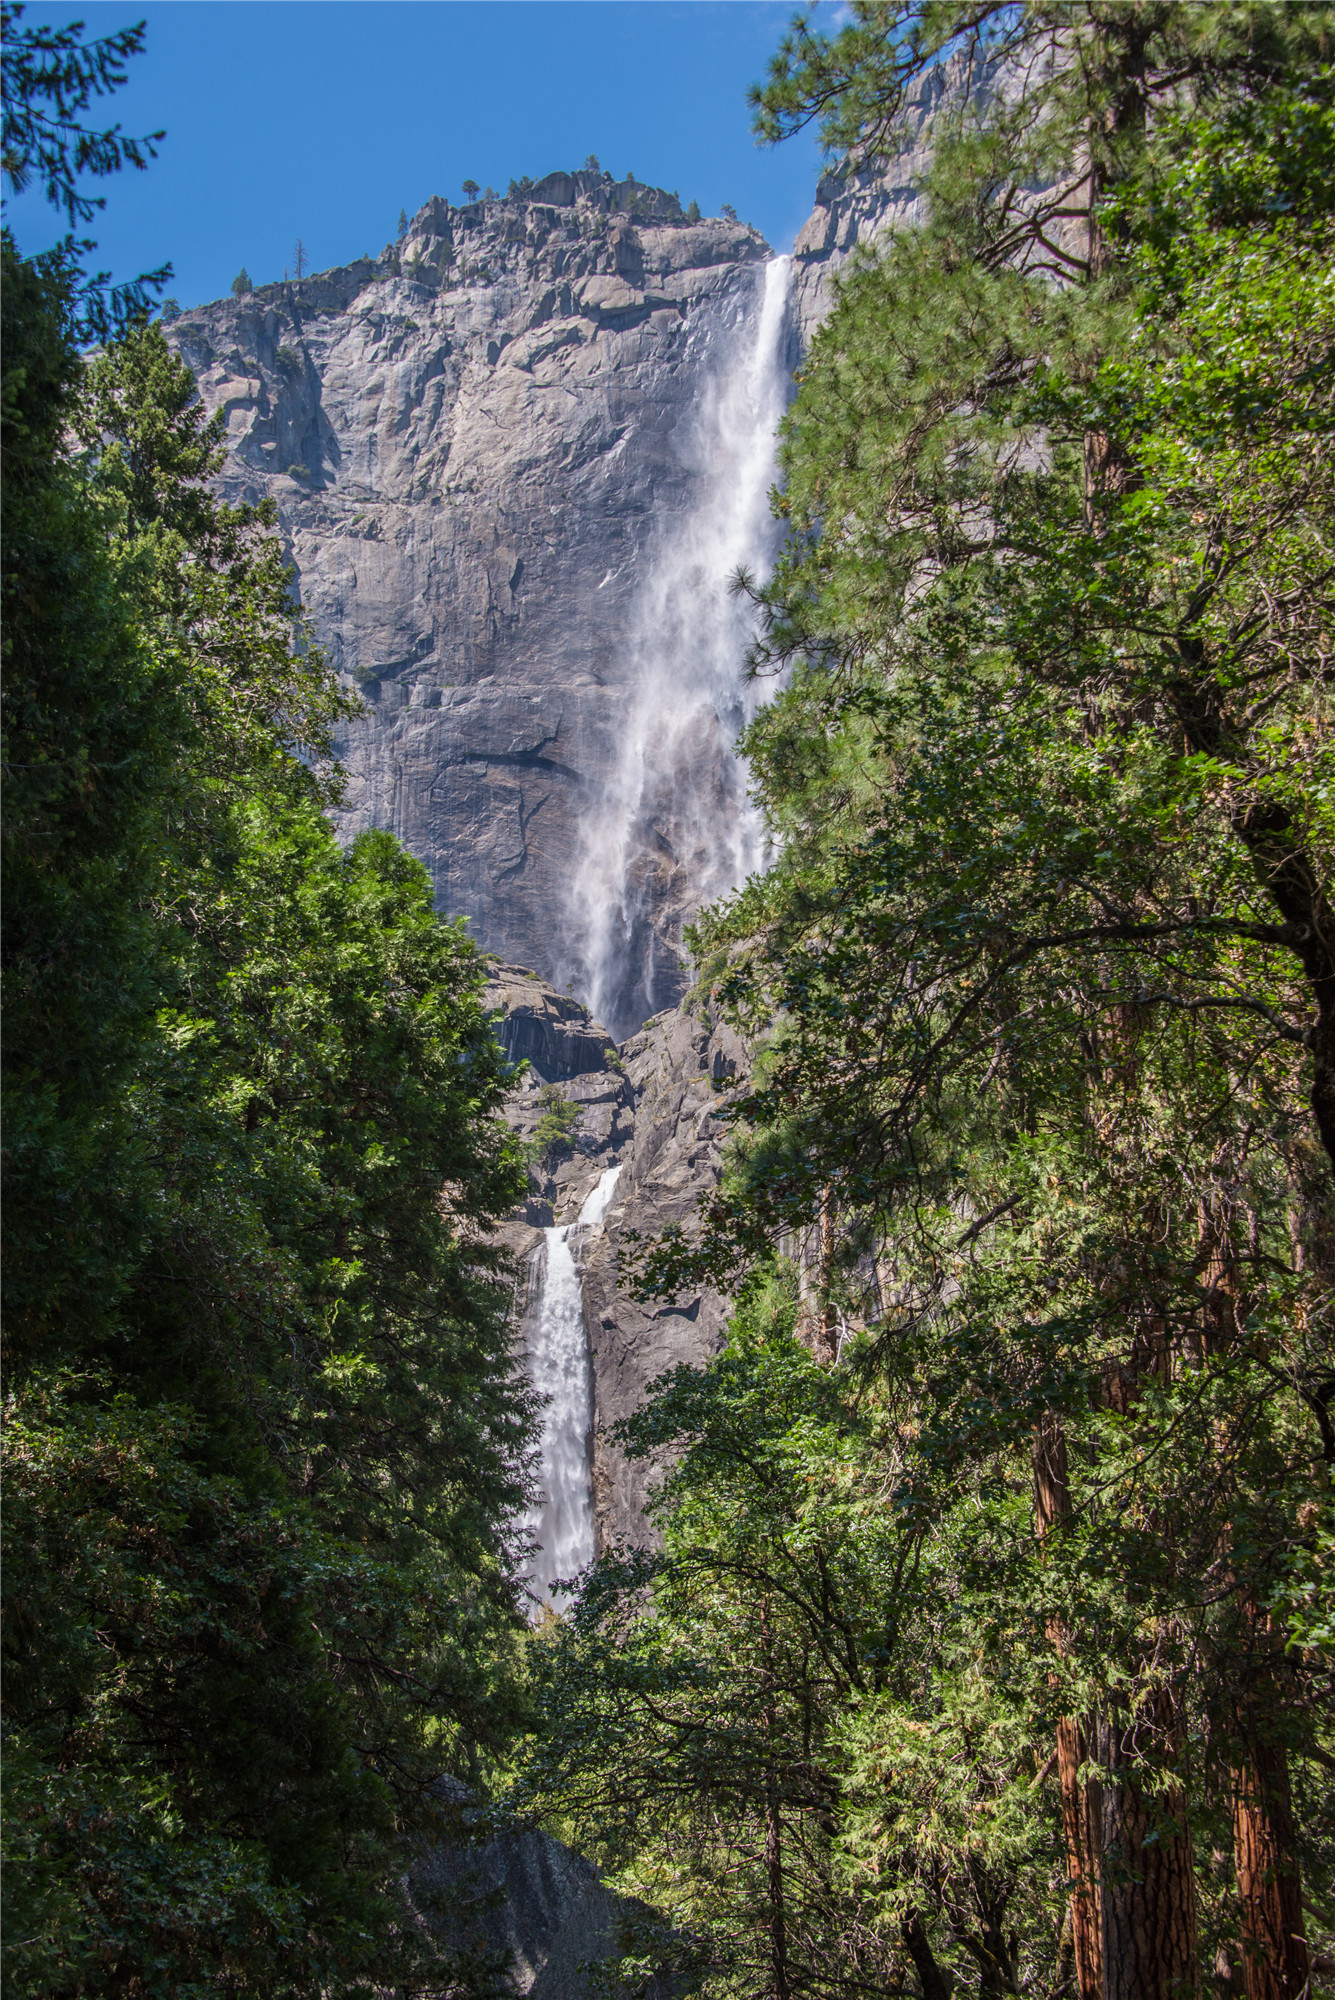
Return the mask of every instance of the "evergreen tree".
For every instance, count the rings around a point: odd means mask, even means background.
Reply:
[[[523,1498],[529,1398],[509,1353],[508,1290],[486,1233],[523,1188],[522,1158],[497,1116],[508,1074],[480,1002],[481,967],[461,928],[436,918],[426,873],[382,833],[340,850],[323,808],[338,795],[328,732],[349,705],[300,623],[270,508],[228,508],[213,495],[222,437],[157,324],[140,321],[88,363],[78,353],[79,281],[67,255],[26,262],[4,238],[5,986],[7,1437],[4,1582],[7,1992],[353,1994],[379,1982],[467,1982],[470,1964],[405,1917],[399,1884],[413,1841],[449,1830],[442,1771],[479,1782],[517,1716],[518,1588],[508,1541]]]
[[[659,1282],[757,1283],[779,1246],[798,1247],[795,1358],[777,1327],[763,1360],[729,1355],[706,1381],[667,1386],[641,1437],[684,1453],[670,1479],[663,1568],[603,1575],[552,1671],[584,1706],[541,1781],[679,1923],[695,1928],[716,1991],[818,1992],[913,1979],[921,1992],[1048,1990],[1107,2000],[1199,1990],[1205,1965],[1256,2000],[1303,1993],[1332,1875],[1329,1582],[1330,1193],[1328,1088],[1329,680],[1331,105],[1324,8],[856,6],[835,38],[797,26],[757,107],[772,136],[823,116],[831,145],[890,150],[907,104],[940,62],[954,83],[931,126],[925,221],[854,264],[814,345],[785,432],[787,549],[766,592],[757,667],[788,676],[745,740],[781,861],[696,931],[702,975],[766,1047],[705,1232],[659,1253]]]
[[[241,297],[250,293],[253,288],[249,275],[244,264],[231,283],[230,290],[234,296]]]

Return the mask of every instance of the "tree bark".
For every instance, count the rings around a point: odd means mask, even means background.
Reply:
[[[772,1698],[774,1681],[768,1599],[763,1597],[760,1606],[760,1630],[765,1679],[771,1698],[765,1710],[767,1749],[765,1769],[765,1855],[767,1898],[767,1917],[770,1946],[770,2000],[791,2000],[787,1961],[786,1919],[784,1895],[782,1831],[777,1783],[773,1755],[776,1721]]]
[[[1070,1893],[1071,1946],[1079,2000],[1103,2000],[1099,1874],[1102,1844],[1100,1787],[1096,1781],[1079,1777],[1090,1747],[1082,1723],[1068,1716],[1058,1720],[1056,1735],[1058,1771]],[[1049,1412],[1035,1432],[1033,1455],[1036,1517],[1040,1538],[1071,1515],[1068,1466],[1064,1431],[1059,1418]],[[1047,1636],[1059,1654],[1067,1650],[1067,1633],[1058,1621],[1051,1622]]]
[[[1242,1968],[1247,2000],[1295,2000],[1306,1991],[1310,1975],[1286,1747],[1276,1736],[1275,1720],[1283,1708],[1282,1651],[1266,1617],[1250,1597],[1240,1591],[1241,1630],[1246,1636],[1238,1664],[1248,1683],[1235,1711],[1237,1733],[1232,1760],[1232,1813],[1235,1877],[1241,1910]],[[1228,1232],[1202,1207],[1200,1227],[1206,1345],[1209,1353],[1226,1354],[1240,1336],[1237,1271]]]
[[[1243,1967],[1248,2000],[1296,2000],[1307,1991],[1311,1971],[1305,1934],[1287,1758],[1283,1745],[1267,1739],[1263,1723],[1254,1709],[1239,1713],[1239,1747],[1234,1766],[1233,1830],[1235,1871],[1242,1916]]]
[[[904,1922],[902,1932],[905,1944],[917,1973],[923,2000],[950,2000],[949,1988],[937,1962],[919,1915],[914,1910]]]
[[[1294,938],[1291,947],[1300,961],[1317,1010],[1310,1034],[1314,1071],[1310,1100],[1321,1141],[1330,1160],[1335,1165],[1335,915],[1327,885],[1301,842],[1290,812],[1276,802],[1247,801],[1244,794],[1231,815],[1232,828],[1251,858],[1259,880]],[[1173,693],[1174,710],[1192,752],[1242,761],[1226,720],[1223,693],[1209,666],[1205,646],[1197,636],[1184,634],[1175,642],[1185,672]]]
[[[830,1366],[837,1360],[838,1346],[837,1321],[830,1294],[835,1245],[835,1214],[832,1188],[827,1185],[821,1192],[816,1223],[807,1231],[799,1253],[799,1291],[798,1336],[820,1364]]]
[[[772,2000],[789,2000],[790,1992],[787,1963],[781,1826],[772,1769],[767,1771],[767,1781],[765,1854],[767,1878]]]
[[[1116,1776],[1102,1788],[1103,1851],[1101,1877],[1102,1950],[1104,2000],[1189,2000],[1200,1992],[1192,1842],[1185,1821],[1185,1797],[1179,1785],[1167,1783],[1150,1799],[1127,1755],[1143,1732],[1165,1740],[1175,1734],[1170,1698],[1165,1690],[1156,1690],[1131,1719],[1106,1714],[1100,1721],[1100,1762]]]

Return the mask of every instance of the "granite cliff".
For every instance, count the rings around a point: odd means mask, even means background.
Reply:
[[[361,690],[367,709],[339,745],[349,776],[347,826],[389,825],[432,871],[440,907],[469,916],[486,947],[585,988],[620,1034],[680,994],[685,984],[675,947],[684,908],[725,883],[707,846],[743,805],[729,746],[742,717],[740,697],[694,699],[672,659],[690,724],[674,766],[621,800],[620,824],[606,823],[608,801],[627,790],[626,756],[646,675],[645,647],[685,639],[649,628],[675,614],[645,595],[646,569],[717,473],[710,382],[734,365],[764,294],[768,248],[754,231],[731,220],[689,220],[671,194],[584,171],[556,174],[507,198],[456,206],[433,198],[379,257],[218,302],[177,318],[170,337],[196,373],[204,403],[227,414],[228,457],[221,484],[228,498],[275,498],[307,614],[337,670]],[[590,955],[609,950],[597,910],[577,907],[592,834],[607,850],[621,845],[630,885],[612,990],[590,994]],[[773,328],[778,367],[784,375],[795,350],[786,322]],[[752,503],[763,516],[769,436]],[[584,904],[601,902],[598,880],[585,884]]]
[[[688,218],[672,194],[591,171],[563,174],[461,207],[433,198],[380,255],[185,313],[169,330],[210,408],[225,412],[229,453],[220,483],[229,499],[274,498],[308,616],[335,666],[366,702],[340,747],[349,778],[346,828],[387,824],[432,871],[440,907],[470,916],[478,941],[499,960],[494,991],[511,1054],[534,1065],[515,1122],[531,1130],[541,1082],[558,1083],[580,1114],[574,1152],[538,1181],[512,1244],[539,1290],[542,1228],[571,1220],[602,1171],[621,1163],[615,1202],[581,1262],[593,1377],[592,1477],[599,1542],[642,1539],[645,1468],[625,1465],[606,1433],[664,1368],[714,1351],[724,1305],[710,1296],[644,1309],[616,1282],[621,1237],[688,1220],[716,1172],[721,1098],[744,1053],[709,1014],[676,1009],[690,976],[678,950],[682,916],[761,858],[730,743],[745,713],[746,612],[726,590],[732,568],[767,556],[773,435],[791,369],[828,306],[831,278],[859,245],[915,213],[924,129],[940,91],[931,86],[917,108],[918,143],[886,174],[849,160],[823,178],[790,265],[737,221]]]
[[[671,1224],[691,1227],[700,1197],[717,1178],[728,1096],[746,1073],[746,1049],[732,1030],[698,997],[651,1020],[618,1048],[584,1008],[520,967],[495,964],[487,1001],[502,1012],[501,1031],[509,1053],[529,1065],[511,1103],[510,1119],[521,1136],[532,1137],[542,1114],[543,1087],[554,1085],[579,1114],[568,1142],[532,1171],[533,1189],[524,1214],[507,1225],[506,1241],[522,1274],[519,1313],[523,1339],[534,1340],[544,1278],[544,1229],[572,1221],[607,1168],[621,1167],[607,1216],[582,1247],[580,1260],[585,1328],[591,1365],[591,1424],[587,1447],[597,1547],[643,1544],[650,1538],[642,1508],[654,1469],[643,1462],[628,1463],[611,1435],[612,1426],[640,1406],[650,1381],[678,1364],[701,1365],[717,1350],[727,1303],[709,1290],[669,1302],[640,1303],[619,1280],[620,1257],[629,1232],[651,1240]]]
[[[431,870],[440,908],[467,915],[492,960],[490,997],[510,1057],[527,1065],[509,1107],[516,1130],[531,1137],[556,1093],[572,1109],[567,1140],[533,1165],[529,1202],[505,1227],[519,1280],[516,1315],[522,1341],[539,1339],[549,1239],[618,1168],[609,1207],[576,1252],[589,1384],[587,1432],[578,1440],[596,1547],[645,1542],[650,1465],[627,1463],[610,1434],[659,1374],[716,1352],[727,1302],[710,1293],[644,1306],[620,1280],[625,1238],[690,1223],[717,1174],[728,1097],[744,1074],[748,1051],[689,986],[679,940],[684,915],[739,880],[764,854],[731,745],[747,711],[745,610],[726,588],[738,563],[762,568],[771,550],[772,439],[792,369],[829,305],[831,278],[855,249],[913,213],[932,87],[917,108],[918,144],[886,175],[853,160],[823,178],[790,264],[736,221],[687,218],[673,195],[592,172],[564,173],[464,207],[433,198],[380,256],[199,308],[176,319],[170,336],[227,425],[226,498],[275,500],[307,615],[333,663],[366,704],[339,747],[349,778],[345,826],[388,825]],[[511,1956],[513,1989],[549,2000],[584,2000],[591,1962],[611,1952],[621,1907],[587,1864],[535,1831],[459,1859],[445,1850],[422,1861],[423,1878],[471,1869],[496,1900],[493,1943]]]

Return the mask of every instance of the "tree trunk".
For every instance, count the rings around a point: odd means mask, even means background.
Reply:
[[[1233,830],[1250,855],[1260,882],[1284,922],[1288,945],[1302,966],[1316,1009],[1309,1033],[1314,1069],[1310,1100],[1321,1141],[1330,1160],[1335,1164],[1335,916],[1325,879],[1303,843],[1301,830],[1283,804],[1247,796],[1243,794],[1230,814]],[[1225,696],[1209,662],[1204,642],[1195,633],[1179,635],[1176,644],[1184,674],[1172,694],[1175,711],[1192,752],[1231,759],[1238,754],[1225,714]]]
[[[1247,2000],[1294,2000],[1306,1992],[1310,1975],[1286,1754],[1283,1746],[1264,1739],[1254,1714],[1240,1716],[1240,1742],[1234,1770],[1233,1828],[1235,1869],[1242,1915],[1243,1961]]]
[[[767,1741],[765,1772],[765,1854],[768,1926],[770,1947],[770,2000],[791,2000],[788,1972],[783,1870],[782,1833],[777,1779],[773,1757],[777,1720],[773,1700],[774,1679],[768,1597],[760,1602],[760,1627],[763,1670],[770,1697],[764,1713]]]
[[[1128,1723],[1122,1716],[1101,1718],[1100,1762],[1116,1776],[1101,1789],[1103,1850],[1101,1878],[1102,1949],[1104,2000],[1190,2000],[1200,1992],[1192,1844],[1185,1822],[1185,1796],[1177,1784],[1166,1784],[1150,1799],[1127,1757],[1137,1738],[1145,1733],[1162,1740],[1174,1734],[1170,1697],[1158,1689]]]
[[[832,1189],[828,1185],[821,1191],[816,1224],[803,1235],[798,1256],[799,1295],[798,1336],[819,1363],[829,1366],[837,1359],[838,1347],[837,1321],[830,1295],[830,1287],[835,1245],[835,1215]]]
[[[1241,1910],[1242,1968],[1248,2000],[1294,2000],[1306,1991],[1310,1974],[1286,1749],[1273,1727],[1284,1701],[1282,1648],[1253,1599],[1241,1593],[1241,1630],[1246,1636],[1238,1667],[1248,1686],[1236,1709],[1237,1735],[1233,1756],[1232,1805],[1235,1877]],[[1235,1345],[1240,1333],[1236,1264],[1227,1232],[1203,1207],[1200,1227],[1206,1344],[1210,1353],[1225,1354]]]
[[[1075,1718],[1065,1717],[1058,1720],[1056,1735],[1058,1771],[1070,1893],[1071,1946],[1079,2000],[1103,2000],[1099,1872],[1102,1845],[1100,1788],[1096,1780],[1081,1780],[1080,1772],[1087,1759],[1088,1746],[1085,1730]],[[1045,1538],[1057,1523],[1069,1519],[1071,1508],[1065,1435],[1059,1418],[1049,1413],[1036,1430],[1034,1441],[1035,1508],[1039,1535]],[[1064,1628],[1054,1620],[1047,1634],[1057,1653],[1066,1651],[1068,1640]]]
[[[790,1992],[787,1966],[781,1825],[772,1768],[766,1773],[766,1823],[765,1854],[767,1878],[771,1973],[770,1989],[772,2000],[789,2000]]]
[[[950,1990],[937,1962],[919,1915],[914,1910],[903,1923],[903,1938],[917,1973],[923,2000],[950,2000]]]

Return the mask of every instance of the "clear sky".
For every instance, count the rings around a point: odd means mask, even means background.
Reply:
[[[98,262],[120,280],[170,259],[177,273],[168,290],[186,307],[224,294],[242,263],[256,285],[281,277],[299,235],[316,270],[379,251],[394,234],[400,207],[411,212],[434,193],[458,201],[466,177],[503,191],[509,179],[579,166],[591,152],[613,173],[668,187],[712,214],[728,201],[778,249],[785,249],[810,210],[819,164],[815,140],[806,134],[777,148],[758,147],[750,131],[746,86],[760,79],[797,3],[776,0],[147,0],[54,6],[31,0],[25,22],[61,25],[81,17],[90,36],[147,19],[147,49],[104,114],[135,133],[166,127],[159,158],[144,174],[128,171],[101,185],[108,205],[89,231],[99,242]],[[35,252],[62,231],[54,212],[31,194],[6,206],[21,249]]]

